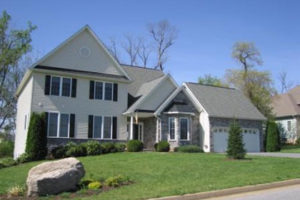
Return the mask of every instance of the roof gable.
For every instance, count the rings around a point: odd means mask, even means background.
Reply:
[[[89,26],[85,26],[69,38],[33,65],[35,66],[39,65],[58,68],[79,70],[113,75],[124,76],[128,79],[130,79],[126,72],[110,54],[102,43]]]

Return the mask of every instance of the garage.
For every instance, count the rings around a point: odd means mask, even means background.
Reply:
[[[244,146],[247,152],[259,152],[260,150],[260,142],[259,131],[256,129],[243,129],[243,138]],[[228,133],[229,129],[227,128],[220,127],[218,128],[214,128],[213,131],[213,136],[214,152],[225,152],[227,148]]]

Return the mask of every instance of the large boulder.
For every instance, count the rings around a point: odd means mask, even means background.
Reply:
[[[50,195],[73,190],[76,189],[77,185],[82,177],[84,176],[85,172],[84,168],[81,162],[75,158],[69,158],[63,159],[56,161],[46,162],[36,166],[31,169],[28,174],[27,181],[26,180],[28,190],[27,195],[31,197],[34,196]]]

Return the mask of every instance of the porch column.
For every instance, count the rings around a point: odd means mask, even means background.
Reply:
[[[133,138],[133,122],[134,118],[132,115],[130,118],[130,132],[129,130],[130,134],[130,135],[129,139],[132,140]]]

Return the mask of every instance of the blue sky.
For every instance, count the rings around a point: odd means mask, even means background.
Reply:
[[[175,44],[168,53],[170,57],[165,71],[170,73],[179,84],[184,81],[197,81],[198,77],[208,73],[221,78],[227,69],[240,67],[231,57],[231,51],[233,44],[237,41],[253,41],[261,53],[264,63],[256,69],[270,70],[278,88],[278,76],[281,71],[287,71],[288,79],[300,85],[300,1],[282,0],[238,0],[234,1],[216,0],[138,0],[68,1],[55,0],[49,1],[27,1],[0,0],[1,10],[5,9],[12,17],[12,25],[16,28],[23,28],[29,20],[39,28],[33,33],[33,47],[41,56],[48,52],[87,23],[105,43],[111,36],[119,38],[125,33],[136,35],[146,35],[146,24],[166,19],[178,28],[179,34]]]

